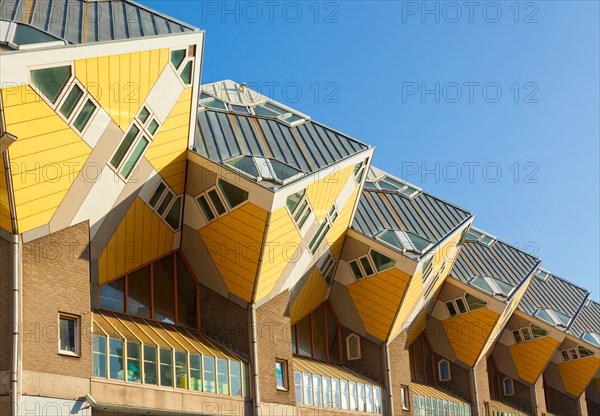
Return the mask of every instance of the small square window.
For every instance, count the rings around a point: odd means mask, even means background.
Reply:
[[[138,116],[139,121],[143,124],[145,124],[150,114],[150,113],[146,107],[143,107]]]
[[[448,312],[451,317],[457,316],[458,314],[458,313],[455,306],[453,301],[447,301],[445,304],[447,308]]]
[[[276,360],[275,366],[276,384],[278,390],[283,390],[288,391],[288,379],[287,366],[287,362],[283,360]]]
[[[79,326],[79,317],[71,315],[59,314],[59,328],[58,332],[59,346],[59,354],[79,356],[79,347],[80,341]]]

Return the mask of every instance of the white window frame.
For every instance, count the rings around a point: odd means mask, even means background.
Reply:
[[[594,343],[590,341],[585,339],[584,337],[588,335],[592,337],[592,339],[596,341],[596,347],[600,347],[600,332],[595,332],[587,331],[582,333],[581,338],[594,345]]]
[[[59,312],[58,315],[58,354],[63,355],[75,357],[81,357],[81,317],[77,315],[67,313]],[[70,351],[61,349],[61,344],[60,321],[63,319],[70,320],[75,322],[74,328],[75,334],[74,338],[75,344],[75,352]]]
[[[230,164],[230,161],[240,158],[240,156],[234,157],[222,162],[222,163],[235,172],[254,181],[259,182],[264,180],[273,182],[279,185],[284,185],[302,177],[306,174],[305,172],[288,164],[288,163],[281,161],[278,162],[288,166],[299,171],[298,173],[285,179],[278,179],[271,164],[271,158],[263,156],[245,155],[240,155],[243,157],[250,157],[255,166],[259,176],[254,176]],[[258,161],[265,162],[265,166],[260,167]],[[267,173],[269,176],[262,176],[262,173]]]
[[[535,277],[543,281],[548,281],[548,280],[551,275],[551,273],[547,270],[540,268],[539,268],[535,274]]]
[[[359,360],[362,358],[362,354],[361,341],[360,336],[355,333],[350,333],[346,338],[346,344],[347,360],[350,361]],[[358,353],[357,355],[351,355],[350,342],[351,338],[356,339],[357,339],[357,343]]]
[[[192,56],[190,49],[195,47],[192,45],[183,47],[176,47],[169,50],[169,55],[168,60],[169,64],[176,74],[179,80],[184,87],[188,87],[194,84],[195,60],[196,50]],[[178,51],[180,50],[185,50],[185,56],[182,62],[178,68],[175,67],[171,61],[171,53],[174,51]],[[190,79],[190,83],[186,84],[181,77],[181,74],[189,61],[192,61],[191,75]]]
[[[328,287],[332,286],[335,278],[335,274],[338,262],[334,259],[331,253],[327,253],[320,262],[317,263],[317,267],[323,278]],[[330,274],[331,278],[329,280],[328,277]]]
[[[554,312],[554,310],[549,308],[541,308],[536,311],[536,315],[535,315],[537,318],[537,313],[542,310],[545,311],[552,320],[555,326],[566,327],[568,326],[568,323],[566,324],[563,323]],[[546,322],[543,318],[538,318],[541,319],[545,322]],[[569,321],[569,323],[572,319],[572,317]],[[566,314],[564,315],[568,317]]]
[[[348,266],[351,267],[349,263],[356,263],[358,266],[362,276],[359,278],[357,278],[351,268],[352,275],[356,281],[362,280],[369,277],[374,276],[378,274],[383,273],[391,269],[395,268],[395,263],[394,265],[383,270],[379,272],[372,258],[371,253],[374,251],[379,252],[370,248],[367,254],[348,261]],[[366,258],[369,264],[374,273],[368,275],[361,261],[362,258]],[[397,261],[391,259],[395,262]],[[383,255],[383,253],[379,253]]]
[[[479,242],[487,246],[492,246],[497,239],[496,237],[483,231],[479,229],[471,226],[467,233],[466,240],[471,241]]]
[[[505,377],[502,382],[503,394],[505,396],[509,396],[507,397],[514,396],[515,392],[514,385],[514,381],[513,379],[509,377]],[[506,390],[506,381],[510,381],[511,388],[512,392],[510,393],[509,394]]]
[[[165,181],[161,179],[161,180],[152,193],[149,200],[145,202],[163,221],[172,231],[176,232],[181,230],[182,217],[183,211],[183,200],[180,206],[180,210],[179,214],[180,222],[179,227],[175,229],[166,221],[166,217],[175,203],[179,198],[183,198],[183,194],[177,195]],[[162,183],[165,187],[157,201],[155,206],[153,208],[150,204],[150,200],[154,195],[158,189]],[[162,203],[169,193],[173,193],[173,197],[166,207],[162,214],[159,213],[158,210]]]
[[[449,381],[452,379],[450,362],[446,359],[442,359],[438,361],[438,369],[439,381]],[[448,367],[448,377],[446,378],[442,378],[442,374],[441,367],[442,364],[446,364]]]
[[[282,368],[282,377],[283,375],[284,386],[282,387],[277,386],[277,382],[276,385],[276,389],[279,391],[289,391],[289,385],[288,368],[288,364],[287,360],[279,359],[278,358],[275,360],[276,366],[275,366],[277,369],[277,364],[281,364]]]
[[[500,288],[496,283],[494,278],[490,276],[479,275],[473,277],[469,282],[469,284],[475,287],[485,293],[491,296],[496,296],[504,298],[509,298],[516,288],[515,286],[511,286],[510,291],[505,295]],[[473,281],[478,278],[483,279],[494,292],[490,293],[472,284]]]
[[[403,253],[406,253],[408,251],[414,253],[421,254],[425,252],[432,247],[433,243],[426,238],[422,237],[415,233],[413,234],[426,241],[430,243],[421,250],[418,250],[408,235],[408,233],[402,230],[387,229],[378,233],[375,238],[383,244],[392,248],[395,250],[399,250]],[[396,238],[399,240],[403,247],[401,248],[394,245],[386,241],[381,238],[382,235],[387,232],[391,232],[395,234]]]
[[[307,196],[306,190],[304,190],[304,194],[298,203],[294,211],[290,211],[286,204],[286,208],[291,218],[297,229],[301,233],[309,224],[308,218],[313,212],[310,202]],[[301,220],[308,209],[307,219],[301,228],[299,224],[295,219],[296,214],[304,202],[306,200],[306,205],[298,217]],[[291,196],[293,195],[289,195],[288,198]],[[287,203],[287,197],[286,200]]]
[[[402,196],[408,199],[413,199],[422,192],[422,189],[405,181],[390,175],[385,175],[379,178],[378,178],[372,182],[376,188],[383,192],[392,192],[397,193]],[[385,181],[388,177],[393,181],[403,185],[402,187],[397,187],[395,191],[391,191],[387,189],[382,189],[378,182]],[[408,195],[403,193],[406,189],[410,189],[413,191]]]
[[[339,218],[339,212],[337,208],[335,202],[327,213],[323,221],[320,222],[315,234],[310,238],[308,248],[312,255],[314,256],[317,254],[319,246],[322,244],[326,237],[326,236],[331,230],[336,219]],[[325,233],[321,236],[319,232],[324,221],[329,225],[329,230],[325,231],[326,227],[325,227],[320,231]],[[315,245],[311,247],[313,240],[315,241]]]
[[[577,347],[570,348],[563,350],[561,350],[561,354],[563,358],[564,361],[571,361],[589,357],[591,356],[595,356],[596,354],[592,351],[580,345],[575,346]],[[580,353],[579,348],[583,348],[591,353],[588,355],[584,357],[582,357]],[[568,359],[565,358],[565,355],[567,355]],[[571,356],[575,354],[575,357]],[[574,354],[571,353],[574,352]]]
[[[195,196],[194,199],[202,214],[207,223],[215,221],[227,215],[233,211],[246,204],[249,200],[249,198],[245,201],[235,206],[230,208],[226,198],[219,186],[219,181],[227,182],[220,178],[218,178],[215,184],[201,193]],[[219,214],[212,200],[208,194],[214,189],[221,203],[225,209],[225,213]],[[200,204],[198,200],[202,196],[204,196],[208,203],[212,211],[214,218],[211,220],[208,219],[204,213],[204,210]],[[231,184],[247,192],[250,194],[248,190],[235,184]]]
[[[545,335],[541,336],[535,336],[533,331],[531,327],[535,324],[532,324],[528,325],[528,326],[511,330],[510,330],[516,343],[523,343],[546,337],[550,334],[549,333]],[[517,340],[514,334],[516,332],[520,333],[521,341]],[[529,334],[531,339],[527,340],[524,335],[526,330]],[[538,327],[542,330],[544,328]],[[548,332],[550,331],[545,331]]]

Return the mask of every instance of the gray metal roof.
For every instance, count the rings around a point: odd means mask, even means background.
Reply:
[[[0,20],[13,21],[30,25],[73,44],[80,44],[147,37],[194,31],[198,29],[157,12],[131,0],[88,1],[78,0],[0,0]]]
[[[434,243],[439,242],[460,224],[472,215],[466,211],[425,192],[421,192],[411,199],[403,196],[397,192],[364,189],[360,197],[355,217],[351,227],[355,230],[371,238],[387,229],[394,230],[410,231]]]
[[[315,172],[367,149],[369,146],[350,137],[314,121],[309,120],[299,125],[292,127],[278,120],[256,116],[221,112],[208,109],[198,112],[194,146],[192,150],[213,161],[220,163],[239,155],[262,156],[275,159],[308,173]]]
[[[498,279],[514,287],[518,286],[525,279],[536,269],[541,260],[497,239],[490,247],[480,242],[469,241],[465,241],[458,257],[450,273],[452,277],[464,283],[468,283],[474,276],[490,276]]]
[[[584,332],[595,332],[600,333],[600,303],[592,301],[582,308],[580,312],[576,317],[569,330],[571,334],[577,337],[581,337]]]
[[[545,281],[538,278],[533,279],[518,307],[522,311],[532,316],[540,308],[548,308],[556,310],[565,314],[570,317],[574,317],[587,297],[590,292],[554,275],[550,275]]]

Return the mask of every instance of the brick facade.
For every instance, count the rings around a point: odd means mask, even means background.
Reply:
[[[483,357],[471,370],[475,378],[476,386],[471,385],[472,397],[471,403],[473,404],[473,414],[476,416],[484,416],[484,407],[483,403],[491,401],[491,396],[489,382],[487,360]],[[477,400],[475,400],[475,387],[477,391]]]
[[[467,401],[471,401],[471,392],[470,385],[471,383],[469,375],[469,370],[449,360],[450,365],[451,375],[451,380],[447,381],[442,381],[438,380],[437,384],[444,389]],[[438,370],[437,367],[439,360],[444,358],[434,353],[435,361],[435,366],[436,375]]]
[[[345,366],[367,377],[377,383],[384,385],[384,370],[382,346],[377,344],[370,340],[364,337],[360,336],[361,354],[361,359],[348,361],[347,359],[348,355],[346,345],[346,337],[353,332],[342,326],[342,331],[343,361]]]
[[[11,243],[0,238],[0,395],[8,394],[9,373],[5,373],[11,370],[11,356],[12,352],[11,333],[12,311],[11,312],[12,299],[12,282]]]
[[[394,338],[389,344],[390,365],[391,369],[393,403],[394,415],[402,415],[407,416],[412,414],[412,392],[410,388],[411,381],[410,360],[408,347],[406,344],[406,331]],[[409,387],[409,394],[407,399],[410,410],[402,410],[401,389],[403,385]]]
[[[546,386],[546,395],[548,402],[548,410],[549,412],[558,416],[567,416],[578,415],[579,411],[578,407],[577,400],[562,393],[550,387]]]

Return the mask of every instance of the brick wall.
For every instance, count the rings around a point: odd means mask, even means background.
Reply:
[[[513,380],[514,390],[514,396],[503,396],[502,401],[506,402],[516,408],[523,410],[529,414],[533,414],[533,408],[531,400],[531,391],[530,387],[516,380]],[[501,383],[507,376],[499,371]]]
[[[384,368],[383,361],[382,346],[375,343],[364,337],[360,336],[361,354],[361,359],[348,361],[347,358],[346,337],[353,332],[342,326],[342,338],[343,362],[345,366],[369,378],[382,386],[384,385]]]
[[[10,370],[11,366],[11,332],[12,314],[11,310],[12,300],[12,274],[11,251],[11,244],[0,238],[0,371],[6,370]],[[0,388],[0,395],[7,392]],[[2,385],[2,380],[0,380],[0,386]]]
[[[88,223],[84,222],[23,245],[23,370],[80,377],[91,377],[90,305],[89,230]],[[81,357],[58,355],[58,312],[80,316],[81,327]]]
[[[390,342],[388,349],[389,349],[392,384],[394,415],[403,415],[407,416],[412,414],[412,392],[410,388],[411,381],[409,352],[406,343],[406,332],[404,332]],[[408,402],[411,410],[407,411],[402,409],[401,394],[401,385],[409,386]]]
[[[487,360],[483,357],[475,366],[471,371],[474,372],[477,385],[477,393],[478,399],[477,404],[472,398],[471,402],[474,406],[473,413],[480,416],[484,415],[483,406],[483,402],[489,402],[491,398],[488,373]],[[471,387],[472,392],[475,390]],[[471,396],[474,396],[473,392]]]
[[[550,387],[546,386],[546,393],[548,401],[548,411],[558,416],[569,416],[578,415],[579,413],[577,404],[577,400],[566,395]]]
[[[589,399],[586,400],[587,410],[589,415],[600,415],[600,403],[598,403]]]
[[[289,291],[286,291],[257,308],[256,314],[258,337],[258,353],[259,379],[261,402],[283,404],[295,404],[295,394],[293,386],[293,372],[291,338],[291,326],[289,316],[286,315],[289,299]],[[288,391],[277,390],[275,372],[275,359],[287,360],[288,364]]]
[[[542,413],[547,413],[545,398],[545,394],[543,382],[543,378],[539,377],[536,383],[531,387],[533,395],[535,395],[535,399],[537,408],[537,414],[534,416],[541,416]]]
[[[471,401],[471,396],[469,370],[464,368],[449,360],[450,364],[451,372],[451,380],[447,381],[438,381],[437,384],[441,387],[469,402]],[[445,357],[443,357],[437,354],[434,354],[434,362],[435,366],[434,370],[438,375],[438,362]]]
[[[212,338],[248,359],[250,355],[249,348],[248,317],[247,310],[243,308],[205,286],[201,285],[200,290],[200,313],[201,331]]]

